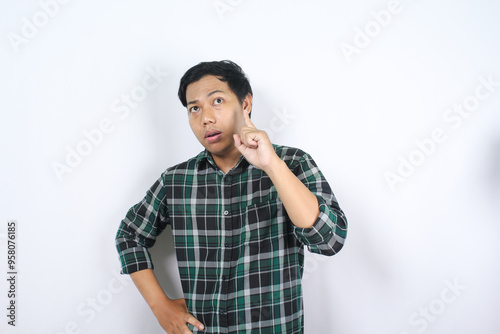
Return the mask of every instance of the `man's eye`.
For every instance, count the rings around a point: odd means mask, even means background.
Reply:
[[[223,101],[223,99],[222,98],[218,98],[214,100],[214,105],[217,105],[222,103]]]
[[[194,106],[190,108],[189,111],[192,112],[196,112],[200,109],[198,108],[200,107]]]

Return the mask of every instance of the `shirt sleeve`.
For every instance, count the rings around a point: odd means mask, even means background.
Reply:
[[[328,183],[323,175],[310,155],[305,152],[300,159],[298,164],[292,168],[292,172],[296,175],[317,198],[319,207],[320,214],[311,228],[301,228],[294,226],[294,234],[311,252],[330,256],[335,254],[340,251],[344,244],[347,233],[347,221],[343,212],[340,208],[338,203]]]
[[[129,209],[125,217],[121,222],[115,238],[116,246],[122,266],[121,274],[130,274],[137,271],[145,269],[153,269],[153,264],[148,249],[154,245],[156,238],[164,229],[169,222],[163,178],[159,178],[147,192],[145,197],[138,203]]]

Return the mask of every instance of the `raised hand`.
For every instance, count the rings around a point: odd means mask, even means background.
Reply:
[[[245,126],[242,127],[240,134],[233,134],[235,145],[240,152],[252,165],[265,171],[273,165],[281,160],[276,154],[267,134],[266,131],[258,130],[251,121],[247,112],[244,112],[244,116]]]

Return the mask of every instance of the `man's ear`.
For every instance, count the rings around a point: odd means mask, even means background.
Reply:
[[[253,96],[249,93],[244,99],[242,105],[244,112],[249,113],[247,114],[251,115],[252,107]]]

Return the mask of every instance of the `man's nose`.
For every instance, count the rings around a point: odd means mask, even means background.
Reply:
[[[215,121],[215,117],[214,112],[210,106],[206,106],[208,107],[203,108],[202,115],[202,124],[205,125],[209,123],[214,123]]]

